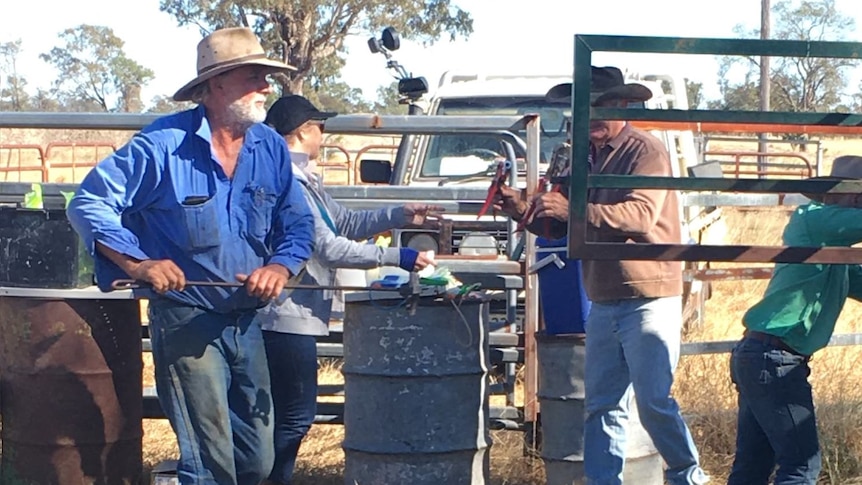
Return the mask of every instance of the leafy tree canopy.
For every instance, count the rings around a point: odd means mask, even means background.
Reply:
[[[449,0],[160,0],[161,9],[175,17],[180,25],[197,25],[204,35],[222,27],[245,26],[252,28],[263,41],[264,47],[270,55],[296,67],[297,71],[279,78],[284,92],[301,93],[320,102],[324,108],[335,110],[355,109],[361,111],[371,107],[361,99],[361,92],[343,84],[339,77],[347,53],[344,43],[349,35],[376,33],[386,26],[394,26],[404,38],[430,44],[447,34],[450,39],[471,34],[473,29],[473,20],[469,13],[452,4]]]
[[[19,74],[17,66],[17,59],[21,52],[22,41],[19,39],[11,42],[0,43],[0,111],[23,111],[27,109],[29,104],[29,96],[26,90],[27,80]]]
[[[846,84],[846,69],[857,65],[859,61],[848,59],[802,57],[771,57],[770,62],[770,108],[776,111],[802,112],[813,111],[823,112],[846,108],[845,100],[849,98],[843,91]],[[778,40],[835,41],[845,40],[855,29],[854,20],[838,11],[833,0],[782,0],[775,4],[772,12],[775,22],[770,37]],[[720,61],[719,77],[722,99],[707,103],[710,109],[759,110],[759,81],[760,57],[723,57]],[[734,30],[741,37],[759,38],[760,30],[748,30],[739,24]],[[739,74],[740,67],[742,71],[742,80],[730,73]]]
[[[58,75],[52,86],[52,93],[66,109],[76,111],[112,111],[141,112],[140,88],[154,78],[154,73],[126,56],[123,50],[124,41],[114,34],[112,28],[84,24],[64,31],[58,36],[65,45],[52,48],[50,52],[41,54],[40,58],[57,69]]]

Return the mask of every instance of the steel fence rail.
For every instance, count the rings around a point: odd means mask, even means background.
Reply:
[[[681,344],[681,355],[691,356],[694,355],[704,355],[726,353],[730,353],[738,341],[709,341],[705,342],[690,342]],[[862,345],[862,333],[848,333],[844,334],[833,335],[826,347],[838,347]]]

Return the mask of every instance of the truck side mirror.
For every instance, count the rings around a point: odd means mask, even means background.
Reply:
[[[360,161],[360,180],[364,183],[388,184],[390,181],[392,173],[392,167],[389,161],[383,160],[364,159]]]

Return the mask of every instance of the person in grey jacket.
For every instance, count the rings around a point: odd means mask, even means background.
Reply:
[[[427,218],[437,217],[442,208],[424,204],[410,204],[376,210],[351,211],[338,204],[324,190],[318,178],[311,172],[309,162],[318,158],[325,121],[336,113],[322,112],[303,96],[289,95],[278,99],[270,109],[265,122],[286,138],[291,155],[294,175],[300,183],[315,219],[315,249],[298,283],[314,285],[333,285],[337,268],[369,269],[384,266],[397,266],[408,271],[420,270],[433,262],[433,254],[408,248],[385,248],[355,241],[365,239],[379,233],[410,224],[423,224]],[[328,324],[332,310],[333,290],[307,290],[296,289],[282,302],[274,302],[258,312],[258,320],[263,330],[267,357],[270,369],[275,419],[275,464],[267,483],[285,485],[290,483],[300,444],[310,428],[316,412],[317,372],[316,337],[328,334]]]

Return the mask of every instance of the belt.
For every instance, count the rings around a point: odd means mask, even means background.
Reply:
[[[788,345],[780,338],[776,336],[758,331],[746,330],[743,336],[766,344],[795,355],[806,357],[808,356],[799,352]]]

